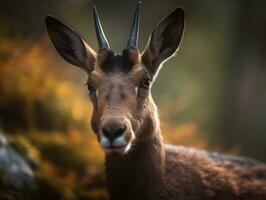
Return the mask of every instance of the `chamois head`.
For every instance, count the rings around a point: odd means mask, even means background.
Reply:
[[[185,13],[183,9],[178,8],[160,22],[153,31],[147,46],[141,54],[138,49],[138,40],[141,2],[139,2],[136,9],[131,32],[126,48],[121,54],[116,54],[110,50],[109,44],[106,38],[95,6],[94,7],[94,16],[95,26],[99,47],[97,52],[92,49],[70,26],[58,19],[52,16],[46,17],[46,24],[48,32],[52,42],[60,55],[68,62],[85,70],[88,76],[87,84],[90,96],[93,106],[92,127],[100,144],[107,153],[117,152],[123,154],[129,151],[132,145],[152,137],[146,133],[151,131],[151,125],[154,120],[151,114],[155,111],[152,105],[151,86],[162,63],[176,52],[181,42],[185,23]]]

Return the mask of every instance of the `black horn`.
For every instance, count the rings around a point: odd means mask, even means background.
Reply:
[[[141,1],[139,1],[135,12],[133,23],[129,39],[127,44],[127,48],[137,48],[138,46],[138,41],[139,29],[140,17],[140,13]]]
[[[104,33],[100,20],[98,14],[97,10],[95,5],[93,6],[94,14],[94,18],[95,28],[97,36],[99,47],[101,49],[110,49],[109,44]]]

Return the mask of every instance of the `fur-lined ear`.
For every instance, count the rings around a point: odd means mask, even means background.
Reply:
[[[142,61],[145,66],[152,77],[155,77],[157,73],[162,62],[166,60],[176,52],[180,45],[182,38],[184,30],[185,24],[185,12],[182,8],[178,8],[162,20],[156,27],[153,32],[151,36],[148,44],[146,48],[142,54]]]
[[[76,31],[65,23],[58,19],[52,16],[47,16],[45,20],[47,29],[49,35],[51,40],[59,54],[68,62],[83,69],[87,72],[91,72],[93,67],[92,62],[93,64],[96,58],[96,54],[84,41],[76,32]]]

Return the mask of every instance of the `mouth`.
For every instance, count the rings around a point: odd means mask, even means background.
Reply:
[[[127,153],[131,147],[131,145],[129,142],[128,144],[121,146],[117,146],[103,147],[104,150],[106,154],[118,154],[122,155]]]
[[[114,153],[124,154],[127,153],[131,146],[131,142],[126,140],[124,137],[125,136],[122,136],[113,140],[110,140],[103,136],[102,136],[100,140],[100,144],[103,149],[107,154]]]

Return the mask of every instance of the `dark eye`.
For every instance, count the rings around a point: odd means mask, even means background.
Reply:
[[[140,87],[145,89],[149,89],[151,81],[149,80],[151,79],[143,79],[141,83]]]
[[[87,87],[89,91],[90,95],[91,94],[96,91],[95,90],[95,89],[93,85],[92,84],[88,84]]]

